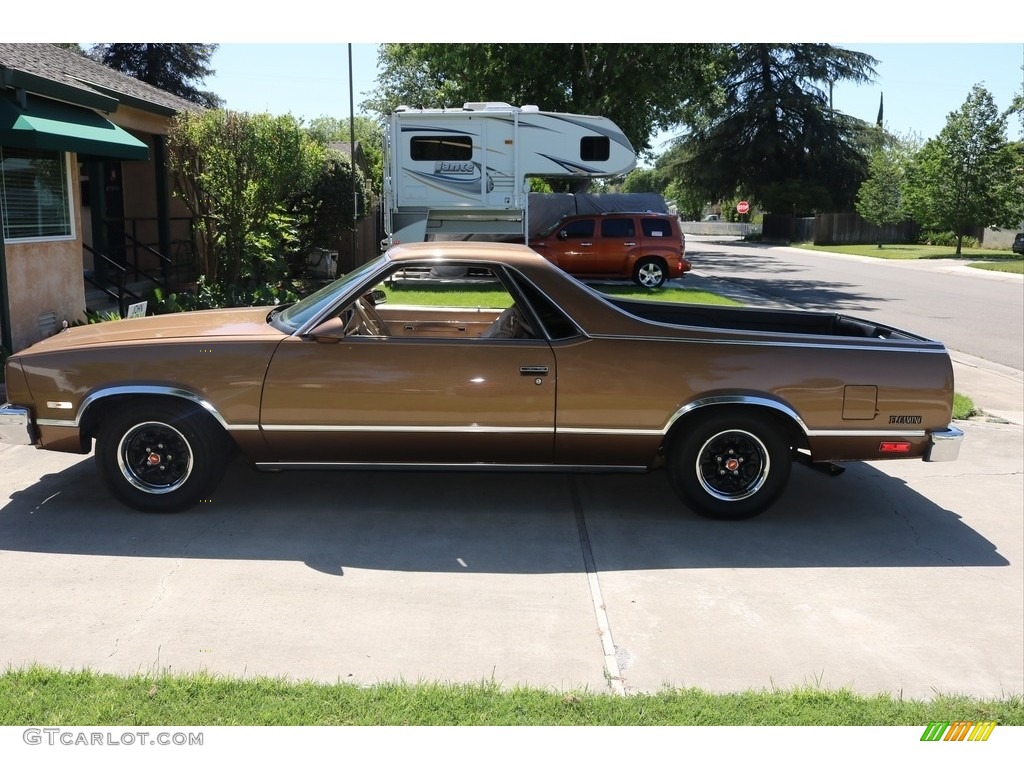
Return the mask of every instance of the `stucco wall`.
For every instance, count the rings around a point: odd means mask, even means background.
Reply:
[[[67,240],[24,243],[6,242],[5,247],[10,304],[11,332],[14,352],[24,348],[60,329],[62,321],[72,322],[84,319],[85,295],[82,274],[82,247],[80,209],[78,205],[78,179],[77,164],[72,161],[74,226],[75,238]],[[53,324],[47,328],[40,327],[40,320],[49,321],[48,313],[53,313]]]

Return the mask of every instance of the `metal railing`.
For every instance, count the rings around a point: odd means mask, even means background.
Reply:
[[[123,317],[127,314],[128,303],[142,301],[143,295],[154,288],[159,288],[166,294],[171,286],[194,279],[195,260],[190,238],[174,240],[169,243],[179,256],[173,259],[162,253],[140,236],[140,229],[147,226],[153,229],[158,221],[154,218],[107,220],[106,224],[122,225],[117,242],[109,244],[106,254],[83,242],[83,249],[93,256],[94,270],[84,272],[84,279],[118,307],[119,314]],[[190,233],[192,219],[188,217],[171,218],[171,222],[186,222]],[[120,258],[112,256],[110,252],[117,252]]]

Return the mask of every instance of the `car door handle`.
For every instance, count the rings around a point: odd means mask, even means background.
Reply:
[[[535,376],[540,375],[547,375],[549,371],[548,366],[520,366],[520,374],[523,375]]]
[[[637,243],[635,241],[631,241],[629,242],[625,242],[624,245],[628,247],[631,247],[636,246]]]
[[[593,245],[593,243],[591,242],[581,242],[580,245],[582,247],[589,247]]]

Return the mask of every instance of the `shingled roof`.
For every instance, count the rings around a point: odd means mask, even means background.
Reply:
[[[121,104],[152,113],[168,116],[184,111],[200,111],[202,106],[119,72],[72,51],[44,43],[0,43],[0,93],[5,88],[21,88],[28,92],[112,113]]]

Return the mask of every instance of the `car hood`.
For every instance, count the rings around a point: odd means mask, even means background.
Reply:
[[[70,328],[39,342],[21,353],[47,352],[100,345],[113,345],[126,343],[195,338],[209,339],[213,337],[229,338],[282,337],[283,333],[269,324],[266,319],[274,307],[255,307],[250,308],[209,310],[160,315],[127,320],[116,320]]]

